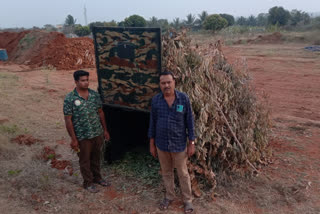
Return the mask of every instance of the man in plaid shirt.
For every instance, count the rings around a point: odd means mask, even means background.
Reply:
[[[167,71],[160,74],[160,86],[161,92],[153,97],[151,107],[150,122],[148,136],[150,139],[150,152],[155,158],[158,157],[161,167],[162,176],[166,190],[166,195],[160,206],[161,210],[167,209],[170,204],[173,200],[175,196],[174,191],[174,168],[177,169],[181,190],[185,207],[185,213],[189,213],[193,212],[192,199],[191,184],[187,166],[187,159],[193,155],[195,151],[195,147],[194,142],[195,138],[194,129],[194,121],[192,113],[192,110],[188,96],[184,93],[175,90],[175,80],[173,74]],[[187,136],[189,141],[187,143]]]

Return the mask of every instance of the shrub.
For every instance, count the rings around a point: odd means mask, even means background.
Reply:
[[[132,15],[129,17],[125,18],[124,23],[123,21],[124,26],[129,27],[145,27],[147,24],[146,20],[142,17],[138,15]]]
[[[228,23],[226,19],[221,17],[220,15],[216,14],[212,15],[209,15],[205,20],[203,25],[206,30],[209,30],[218,31],[222,29],[228,25]]]
[[[235,24],[235,20],[233,16],[228,14],[219,14],[221,17],[226,19],[228,23],[228,26],[231,26]]]
[[[89,27],[87,26],[85,26],[77,25],[74,32],[77,36],[86,36],[90,34],[91,32]]]

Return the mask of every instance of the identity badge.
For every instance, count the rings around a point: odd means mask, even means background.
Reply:
[[[176,111],[179,112],[183,112],[183,107],[185,106],[181,105],[177,105]]]
[[[80,106],[81,105],[81,101],[79,100],[75,100],[74,103],[76,106]]]

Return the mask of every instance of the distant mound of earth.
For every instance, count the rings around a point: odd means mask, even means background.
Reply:
[[[64,34],[57,32],[35,31],[24,31],[22,32],[0,32],[0,48],[6,49],[9,57],[9,62],[28,65],[32,67],[52,67],[58,70],[64,70],[84,68],[95,67],[94,49],[93,40],[87,37],[77,38],[66,38]]]
[[[283,35],[281,33],[277,32],[267,35],[260,35],[254,39],[250,39],[243,41],[244,40],[239,40],[234,43],[235,44],[241,44],[245,43],[252,44],[274,44],[281,43],[283,40]]]

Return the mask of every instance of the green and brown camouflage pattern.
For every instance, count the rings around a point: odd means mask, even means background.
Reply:
[[[86,100],[79,95],[75,88],[72,92],[68,93],[64,100],[63,111],[65,116],[72,116],[72,120],[73,126],[76,136],[78,140],[91,139],[95,137],[99,136],[103,134],[103,130],[98,111],[102,106],[99,93],[90,89],[89,88],[89,93],[88,100]]]
[[[101,95],[103,104],[124,108],[128,108],[141,111],[149,111],[151,98],[159,91],[159,74],[161,70],[161,37],[160,28],[135,28],[95,27],[93,30],[99,86],[99,91]]]

